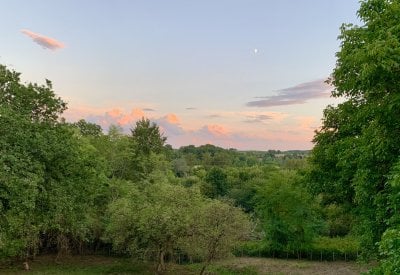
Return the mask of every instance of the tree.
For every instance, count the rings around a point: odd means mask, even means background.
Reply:
[[[46,81],[46,85],[42,86],[30,83],[26,84],[21,83],[19,73],[9,70],[4,66],[0,64],[0,191],[0,255],[5,256],[20,256],[27,257],[36,253],[39,245],[39,233],[43,225],[43,221],[38,219],[37,205],[40,191],[45,182],[45,167],[42,161],[43,155],[49,154],[48,147],[41,133],[44,129],[51,129],[57,122],[59,116],[65,108],[65,103],[54,95],[50,81]]]
[[[166,162],[166,155],[164,154],[164,147],[166,139],[160,132],[159,127],[155,123],[151,123],[149,119],[142,118],[142,119],[136,122],[136,126],[131,131],[130,142],[131,140],[130,158],[131,180],[140,181],[147,178],[157,167],[162,166],[162,162]]]
[[[108,212],[109,214],[109,222],[107,228],[107,234],[116,249],[120,251],[129,253],[131,255],[151,255],[158,262],[157,269],[159,271],[165,270],[165,260],[168,255],[171,256],[173,251],[178,248],[182,239],[186,237],[191,217],[195,217],[194,213],[201,202],[201,197],[199,192],[194,189],[190,189],[180,186],[161,181],[151,185],[145,185],[145,188],[140,191],[138,187],[132,186],[127,196],[124,196],[110,204]]]
[[[311,189],[318,193],[323,193],[326,199],[351,205],[358,219],[355,228],[361,237],[365,255],[376,252],[377,248],[376,243],[388,226],[391,217],[398,214],[389,199],[393,188],[387,183],[390,172],[400,153],[400,144],[398,140],[400,133],[400,95],[399,91],[400,75],[400,22],[397,17],[400,12],[400,5],[399,1],[381,0],[363,0],[358,13],[363,25],[359,26],[344,24],[341,28],[341,48],[337,55],[337,62],[330,81],[334,88],[332,95],[336,97],[343,97],[347,100],[336,107],[329,106],[324,113],[323,125],[314,138],[315,146],[312,153],[311,162],[313,166],[310,175]]]
[[[318,214],[316,206],[307,190],[300,185],[298,175],[292,171],[280,171],[271,175],[257,191],[254,200],[257,215],[260,219],[265,236],[265,241],[267,245],[272,252],[277,252],[300,251],[310,246],[314,237],[320,229],[322,224],[318,218]]]
[[[183,158],[179,158],[172,161],[173,169],[176,175],[176,176],[181,177],[185,177],[187,174],[189,170],[189,166],[187,164],[186,160]]]
[[[106,135],[101,135],[94,138],[90,138],[91,142],[96,148],[100,154],[103,159],[104,157],[107,168],[107,174],[109,178],[132,179],[134,176],[134,172],[130,164],[132,160],[133,150],[131,142],[128,136],[123,133],[123,129],[120,127],[115,125],[111,125]]]
[[[97,158],[97,153],[94,147],[84,138],[76,136],[76,131],[72,130],[70,125],[62,122],[57,121],[66,105],[53,93],[49,80],[44,87],[36,84],[21,84],[17,73],[8,71],[4,67],[0,67],[0,103],[0,241],[0,255],[5,256],[20,256],[26,258],[36,254],[40,247],[55,247],[60,252],[69,250],[71,244],[87,239],[90,226],[88,219],[88,213],[93,206],[93,202],[96,192],[104,182],[102,162]]]
[[[98,137],[102,135],[102,130],[101,126],[98,125],[93,123],[88,122],[83,119],[82,119],[75,123],[72,124],[79,129],[80,133],[84,136],[94,137]]]
[[[142,118],[142,119],[137,121],[135,127],[131,131],[131,137],[135,145],[135,149],[138,154],[146,155],[150,155],[151,152],[158,154],[162,152],[166,139],[160,132],[159,127],[155,123],[151,123],[149,119]]]
[[[208,189],[207,188],[205,194],[211,198],[216,198],[224,196],[227,194],[228,188],[227,176],[223,170],[221,168],[217,167],[212,167],[207,173],[205,179],[206,183],[209,184]]]
[[[383,233],[382,238],[379,244],[379,248],[380,256],[383,258],[379,266],[372,270],[371,274],[375,274],[378,275],[383,274],[387,275],[394,274],[400,274],[400,228],[390,228]]]
[[[206,269],[213,260],[227,257],[240,241],[248,239],[251,231],[251,224],[249,219],[242,210],[233,206],[228,202],[224,202],[217,200],[209,200],[202,204],[198,212],[195,212],[186,238],[184,238],[183,249],[192,257],[202,260],[203,264],[200,274],[204,274]]]
[[[51,81],[47,80],[45,85],[38,85],[35,83],[22,84],[20,78],[20,73],[8,69],[4,66],[0,65],[0,106],[4,111],[4,108],[9,108],[20,115],[27,117],[32,120],[39,121],[55,122],[59,117],[59,116],[66,108],[66,103],[61,98],[57,97],[52,89],[52,85]]]

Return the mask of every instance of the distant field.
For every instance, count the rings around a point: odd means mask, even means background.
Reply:
[[[341,261],[333,262],[318,262],[291,260],[286,260],[263,258],[253,258],[239,257],[218,262],[208,268],[210,274],[220,274],[224,275],[233,274],[251,275],[256,274],[328,274],[330,275],[339,274],[347,275],[358,274],[368,271],[371,265],[361,265],[354,262],[345,262]],[[54,256],[41,256],[30,263],[31,270],[28,274],[115,274],[155,274],[153,263],[138,263],[128,259],[98,256],[78,256],[66,258],[60,261],[55,261]],[[165,274],[198,274],[201,266],[197,264],[189,265],[181,265],[169,264],[168,270]],[[22,268],[22,266],[14,266],[11,268],[0,268],[0,274],[27,274]]]

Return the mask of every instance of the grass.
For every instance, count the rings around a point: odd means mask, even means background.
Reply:
[[[98,256],[83,256],[67,257],[57,261],[54,256],[41,256],[30,262],[30,269],[29,274],[56,274],[54,275],[63,274],[109,274],[154,274],[151,270],[152,266],[153,265],[139,262],[133,262],[132,260],[121,258]],[[10,267],[3,267],[0,271],[1,274],[16,274],[25,273],[22,269],[22,264],[15,264]]]
[[[51,275],[82,274],[139,274],[144,275],[151,274],[155,274],[155,267],[154,263],[148,262],[140,262],[125,258],[121,258],[100,256],[77,256],[64,258],[58,261],[51,255],[38,257],[30,263],[31,270],[28,272],[24,271],[20,263],[5,267],[0,267],[0,274],[47,274]],[[225,275],[288,274],[325,274],[329,275],[338,274],[350,275],[357,274],[368,271],[372,265],[361,265],[354,262],[346,262],[342,261],[334,262],[318,262],[294,260],[288,260],[264,258],[258,258],[238,257],[217,262],[209,266],[207,269],[208,274]],[[202,264],[179,265],[175,264],[168,264],[166,274],[190,275],[199,274]]]

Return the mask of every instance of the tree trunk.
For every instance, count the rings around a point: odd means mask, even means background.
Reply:
[[[206,263],[202,268],[200,272],[200,275],[203,275],[206,269],[207,265]]]
[[[159,261],[157,269],[157,272],[160,272],[165,270],[165,268],[164,255],[165,257],[164,252],[163,250],[160,250],[159,255]]]

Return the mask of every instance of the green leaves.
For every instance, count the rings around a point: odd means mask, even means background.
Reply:
[[[381,257],[383,258],[379,266],[373,270],[372,270],[371,274],[399,274],[400,272],[400,232],[399,228],[393,228],[383,232],[382,239],[379,244],[379,252]]]
[[[343,25],[340,33],[341,48],[337,55],[337,62],[331,78],[335,89],[332,96],[345,97],[346,101],[335,107],[329,107],[325,110],[322,129],[316,133],[314,140],[315,144],[311,158],[312,167],[309,177],[311,190],[322,195],[326,203],[336,203],[353,206],[353,211],[357,217],[357,224],[354,231],[361,235],[363,249],[365,253],[373,253],[382,233],[387,229],[388,221],[392,220],[395,206],[392,196],[393,189],[387,184],[388,176],[400,153],[400,145],[398,141],[400,134],[400,103],[399,99],[400,75],[400,1],[378,0],[363,0],[361,4],[358,14],[363,23],[363,26]]]
[[[46,121],[48,122],[57,120],[59,116],[66,108],[66,104],[59,98],[55,96],[51,82],[47,79],[45,85],[39,85],[30,83],[26,84],[22,84],[20,81],[20,74],[9,70],[4,66],[0,64],[0,107],[6,107],[11,109],[20,115],[22,115],[32,120],[39,121]]]
[[[138,154],[148,155],[152,152],[158,154],[162,152],[166,139],[160,132],[159,127],[155,123],[151,123],[149,119],[142,118],[141,120],[137,121],[135,127],[131,131],[132,135],[131,137],[135,145],[135,149]]]
[[[280,171],[271,175],[259,189],[255,199],[258,203],[256,207],[256,212],[262,223],[265,235],[265,240],[271,251],[288,251],[307,248],[306,247],[311,245],[312,240],[322,225],[318,219],[316,207],[306,189],[299,185],[298,179],[296,173],[287,171]]]
[[[65,108],[65,103],[54,95],[50,81],[46,81],[45,85],[41,86],[29,83],[25,84],[20,83],[19,74],[8,70],[4,66],[0,66],[0,202],[0,237],[1,241],[0,256],[22,256],[27,257],[36,254],[42,243],[46,242],[48,246],[54,246],[68,250],[72,243],[86,238],[90,230],[89,217],[100,186],[104,183],[103,165],[102,160],[98,158],[97,151],[86,138],[77,136],[75,131],[67,124],[56,121]]]

